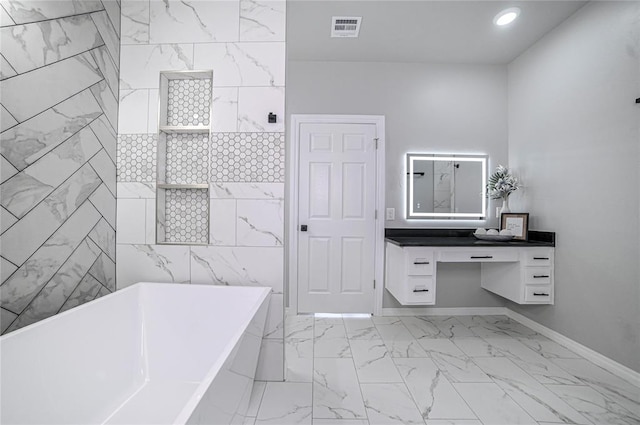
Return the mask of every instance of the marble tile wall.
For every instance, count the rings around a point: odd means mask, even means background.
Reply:
[[[122,14],[119,133],[118,138],[117,288],[123,288],[141,280],[201,284],[267,286],[273,288],[269,317],[257,374],[259,380],[282,380],[284,375],[283,304],[284,252],[284,126],[285,0],[239,0],[204,2],[121,0]],[[209,141],[209,163],[204,172],[210,185],[209,245],[157,245],[155,236],[156,205],[156,149],[158,137],[159,72],[171,70],[213,70],[212,137]],[[278,116],[277,123],[268,123],[267,116],[270,111]],[[173,175],[182,176],[187,170],[176,170]]]
[[[1,333],[10,332],[101,296],[115,290],[116,202],[116,142],[119,92],[120,4],[117,0],[59,1],[0,0],[0,90],[2,94],[0,112],[0,155],[2,177],[0,187],[1,220],[0,251],[2,282],[0,287]]]

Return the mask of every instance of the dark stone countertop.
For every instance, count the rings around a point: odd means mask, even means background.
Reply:
[[[528,241],[510,241],[506,242],[479,240],[473,236],[474,229],[385,229],[385,240],[399,246],[421,246],[454,247],[460,246],[467,247],[507,246],[520,247],[555,247],[555,233],[551,232],[529,231],[528,235],[529,237]]]

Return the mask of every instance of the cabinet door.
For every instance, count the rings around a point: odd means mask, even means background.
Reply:
[[[551,267],[553,264],[553,249],[549,248],[532,248],[530,249],[525,249],[522,254],[523,258],[522,260],[525,266],[540,266]]]
[[[434,255],[432,250],[405,248],[406,268],[408,275],[432,275],[434,270]]]
[[[432,276],[408,276],[406,282],[404,296],[405,304],[411,305],[412,304],[421,304],[426,305],[435,303],[435,288],[434,281]]]
[[[483,263],[498,262],[518,262],[518,253],[516,249],[510,249],[506,250],[500,249],[489,249],[477,249],[444,251],[440,253],[439,261],[446,262],[479,262]]]
[[[525,288],[525,303],[543,303],[548,304],[552,299],[552,285],[526,285]]]
[[[552,269],[549,267],[524,267],[524,284],[535,284],[537,285],[542,284],[550,284],[552,280]]]

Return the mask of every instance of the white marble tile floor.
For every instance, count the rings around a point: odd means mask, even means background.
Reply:
[[[281,383],[256,381],[246,423],[334,425],[411,424],[429,425],[560,424],[640,424],[640,389],[584,359],[577,354],[505,316],[399,317],[346,318],[287,314],[285,320],[285,357],[286,381]]]

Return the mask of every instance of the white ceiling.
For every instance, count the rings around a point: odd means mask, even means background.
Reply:
[[[288,0],[287,5],[287,50],[288,60],[328,61],[421,62],[490,64],[508,64],[544,35],[565,20],[586,3],[585,1],[499,1],[355,0]],[[330,38],[331,16],[363,16],[359,38]],[[501,10],[515,6],[520,7],[522,11],[518,20],[507,27],[498,27],[493,24],[493,18]]]

